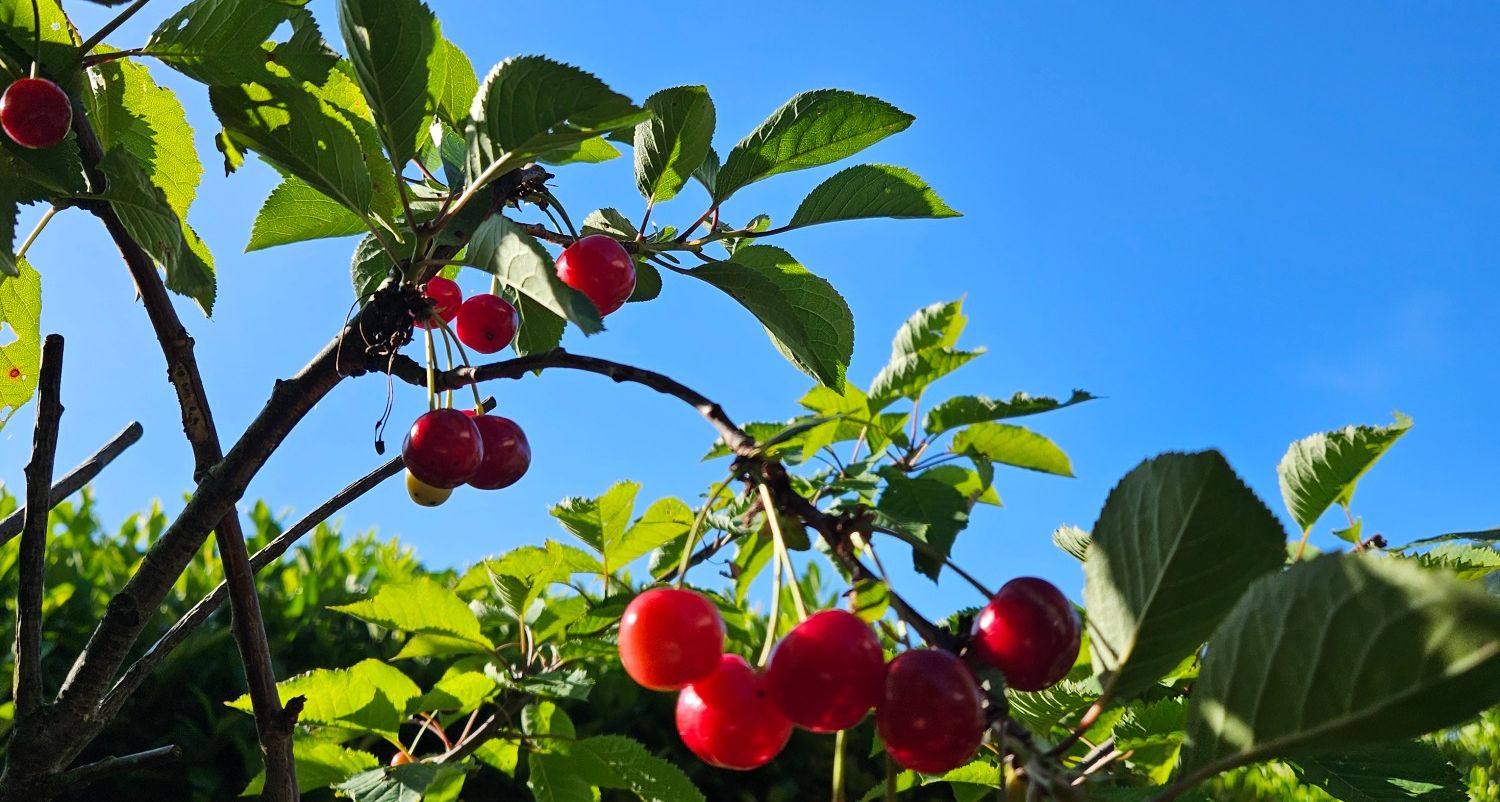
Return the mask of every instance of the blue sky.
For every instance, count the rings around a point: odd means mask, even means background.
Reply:
[[[1070,452],[1078,479],[1002,471],[997,482],[1007,508],[978,515],[955,556],[994,586],[1015,575],[1045,575],[1077,598],[1082,572],[1047,539],[1060,522],[1090,527],[1111,485],[1141,459],[1166,450],[1217,447],[1285,520],[1273,468],[1292,439],[1349,423],[1386,423],[1399,408],[1417,425],[1361,485],[1354,509],[1393,541],[1500,522],[1500,440],[1490,423],[1500,331],[1493,324],[1500,225],[1500,7],[1484,4],[1264,3],[1242,8],[1176,3],[931,4],[919,15],[909,3],[758,4],[752,11],[685,3],[555,3],[535,18],[512,18],[513,5],[439,0],[431,4],[481,71],[510,54],[540,53],[587,68],[635,99],[673,84],[706,83],[717,102],[721,153],[796,91],[832,86],[881,96],[917,116],[915,125],[860,158],[911,167],[967,216],[957,220],[844,222],[784,236],[780,243],[846,294],[858,327],[852,378],[866,384],[887,357],[890,334],[917,307],[963,296],[972,319],[964,342],[990,351],[933,392],[1064,394],[1078,386],[1106,399],[1029,421]],[[719,476],[721,465],[698,462],[713,433],[690,409],[647,390],[559,372],[491,388],[531,436],[533,472],[510,491],[460,493],[438,510],[417,509],[393,481],[346,510],[344,528],[398,535],[432,564],[458,564],[544,537],[565,537],[545,509],[568,494],[594,495],[627,476],[644,483],[643,499],[695,493]],[[144,422],[147,436],[97,483],[100,505],[111,522],[159,497],[175,510],[192,470],[159,352],[121,263],[95,220],[73,211],[56,220],[30,254],[44,276],[44,328],[68,337],[61,466],[71,466],[132,418]],[[191,218],[218,257],[221,304],[212,322],[184,303],[221,432],[230,437],[257,413],[275,378],[293,373],[336,330],[350,303],[347,263],[354,242],[338,239],[243,255],[249,224],[275,177],[258,163],[227,179],[219,172],[205,91],[153,63],[156,78],[182,92],[207,171]],[[612,315],[608,333],[568,347],[665,371],[722,402],[738,421],[788,417],[809,381],[776,354],[749,315],[708,286],[669,276],[661,300]],[[374,376],[344,384],[313,412],[248,491],[278,509],[307,510],[380,461],[370,445],[386,384]],[[610,204],[640,216],[628,158],[560,173],[555,190],[576,216]],[[739,221],[763,211],[782,221],[831,168],[768,179],[735,197],[725,214]],[[900,585],[934,616],[976,601],[963,585],[903,577]],[[29,411],[0,433],[0,479],[18,491],[31,433]],[[110,40],[135,47],[174,5],[161,0]],[[424,407],[422,391],[399,386],[391,439]],[[705,200],[691,188],[654,218],[679,224],[696,217]],[[69,5],[82,29],[94,30],[109,12],[87,3]],[[314,1],[327,35],[338,36],[330,2]],[[1313,542],[1331,546],[1327,519]]]

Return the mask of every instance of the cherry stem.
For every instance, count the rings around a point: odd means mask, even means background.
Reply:
[[[782,562],[778,559],[773,559],[772,564],[773,571],[771,600],[767,622],[767,631],[765,641],[758,662],[759,667],[764,668],[767,664],[774,645],[779,627],[780,603],[782,579]]]
[[[48,208],[31,232],[16,252],[15,257],[18,261],[24,258],[29,249],[39,236],[43,230],[56,214],[60,211],[60,207],[54,205]]]
[[[651,218],[654,207],[655,199],[648,200],[643,217],[637,229],[636,241],[640,241],[644,240],[645,232]]]
[[[472,366],[462,342],[450,328],[446,321],[442,321],[442,329],[446,346],[451,338],[457,345],[460,357],[465,368],[472,370]],[[484,410],[483,402],[480,395],[477,382],[470,382],[469,386],[473,392],[476,414],[483,414]],[[450,369],[452,365],[451,350],[449,356]],[[452,401],[450,392],[450,406]]]
[[[136,0],[132,4],[98,30],[80,46],[79,51],[81,57],[86,57],[91,50],[143,8],[149,0]],[[32,1],[35,7],[35,0]]]
[[[38,0],[31,0],[34,22],[34,55],[30,70],[30,77],[34,79],[38,77],[41,54],[42,37],[39,8]]]
[[[433,411],[437,409],[436,372],[436,355],[434,339],[431,328],[424,329],[426,341],[427,387],[429,411]]]
[[[840,730],[836,733],[834,759],[832,773],[832,783],[831,798],[832,802],[844,802],[845,798],[844,787],[844,761],[846,730]]]
[[[722,494],[734,477],[732,473],[719,483],[700,508],[691,529],[686,535],[675,584],[679,588],[684,587],[686,575],[691,566],[691,556],[698,542],[703,525],[712,506]]]
[[[552,192],[544,189],[544,194],[552,206],[556,208],[566,226],[568,231],[575,240],[579,239],[579,235],[564,207]]]
[[[768,487],[762,483],[759,489],[765,513],[773,535],[773,541],[776,559],[783,563],[789,575],[793,601],[800,620],[804,622],[807,618],[807,612],[796,573],[788,553],[780,524],[780,517]]]
[[[897,775],[898,775],[894,761],[887,752],[885,755],[885,787],[884,798],[885,802],[896,802],[898,793],[897,782]]]

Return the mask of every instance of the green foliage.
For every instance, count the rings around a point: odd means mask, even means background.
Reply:
[[[1183,762],[1183,772],[1218,770],[1271,757],[1321,752],[1409,737],[1457,723],[1500,701],[1500,602],[1472,584],[1395,559],[1349,555],[1325,555],[1260,581],[1247,593],[1211,639],[1191,704]]]
[[[715,126],[715,108],[706,88],[702,86],[685,86],[662,90],[648,97],[643,105],[653,116],[636,126],[634,137],[636,160],[636,181],[638,190],[651,203],[669,200],[675,196],[708,155]]]
[[[1336,503],[1348,510],[1357,482],[1395,442],[1411,428],[1411,419],[1398,414],[1396,423],[1386,427],[1352,426],[1336,431],[1312,435],[1291,445],[1278,467],[1283,500],[1303,532],[1307,532],[1330,506]]]
[[[909,170],[889,165],[859,165],[844,170],[819,185],[801,203],[791,219],[789,226],[794,228],[830,222],[875,217],[898,218],[941,218],[962,216],[946,205],[932,188]]]
[[[0,281],[0,323],[14,333],[16,339],[0,346],[0,414],[0,429],[8,421],[11,415],[31,398],[35,391],[39,377],[41,349],[40,323],[41,301],[41,285],[39,273],[23,258],[16,262],[17,277]]]
[[[1266,507],[1239,478],[1217,451],[1194,454],[1169,454],[1147,461],[1128,474],[1112,491],[1094,527],[1085,565],[1085,591],[1095,670],[1104,677],[1105,695],[1124,697],[1144,691],[1195,650],[1255,578],[1277,569],[1284,562],[1284,531]]]

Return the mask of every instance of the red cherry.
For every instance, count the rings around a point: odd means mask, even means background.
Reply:
[[[774,648],[765,674],[772,700],[793,723],[814,732],[827,733],[851,727],[859,722],[879,698],[885,674],[884,654],[878,638],[870,627],[852,613],[834,609],[816,613],[789,632]]]
[[[792,724],[768,698],[764,679],[739,655],[723,654],[714,673],[696,681],[680,692],[676,709],[676,727],[685,745],[703,761],[717,767],[738,770],[754,769],[766,764],[784,748],[791,734]]]
[[[500,489],[512,485],[526,473],[531,463],[531,452],[529,443],[523,431],[513,420],[501,416],[476,414],[472,409],[465,412],[472,418],[481,435],[483,456],[479,467],[467,481],[470,486],[483,490]]]
[[[1080,621],[1070,602],[1054,585],[1040,578],[1022,577],[1007,582],[974,620],[971,648],[979,658],[1003,672],[1010,687],[1017,690],[1036,691],[1050,687],[1069,673],[1080,651]]]
[[[972,673],[960,659],[948,652],[934,649],[915,649],[899,655],[890,663],[876,714],[877,729],[891,758],[903,768],[930,774],[945,773],[968,762],[981,744],[986,726],[980,693]]]
[[[450,489],[465,483],[479,468],[483,460],[482,439],[479,430],[471,418],[459,410],[441,408],[424,414],[413,423],[403,444],[402,453],[406,468],[413,477],[434,488]]]
[[[413,758],[410,754],[403,750],[396,753],[391,759],[389,763],[390,767],[397,767],[409,764],[413,762]]]
[[[607,235],[597,234],[581,238],[562,252],[556,262],[558,276],[565,284],[582,293],[596,306],[601,317],[618,310],[635,290],[636,278],[634,262],[621,244]]]
[[[720,663],[725,637],[725,627],[718,610],[709,599],[693,591],[674,588],[656,588],[640,594],[627,606],[619,627],[618,648],[621,661],[627,673],[639,684],[652,690],[678,690],[713,673]]]
[[[62,141],[70,128],[72,116],[71,102],[65,92],[53,82],[40,78],[23,78],[11,84],[0,98],[0,126],[15,143],[23,147],[37,149],[50,147]]]
[[[469,348],[483,354],[492,354],[511,344],[519,324],[517,309],[504,299],[492,294],[486,293],[471,297],[462,303],[457,313],[456,333],[460,341]]]
[[[461,289],[455,281],[436,275],[423,286],[423,294],[432,301],[436,314],[446,323],[452,321],[458,313],[463,301]],[[418,319],[415,324],[422,328],[431,328],[434,324],[429,320]]]

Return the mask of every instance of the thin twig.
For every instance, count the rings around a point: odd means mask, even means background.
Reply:
[[[112,715],[168,655],[222,605],[228,594],[228,585],[221,583],[178,620],[165,634],[134,662],[110,691],[101,708]],[[251,567],[257,573],[284,555],[291,545],[349,504],[389,478],[401,472],[403,463],[399,455],[348,486],[306,515],[250,558]]]
[[[25,469],[27,506],[20,545],[18,567],[19,575],[13,692],[16,719],[23,722],[36,713],[42,702],[41,651],[46,539],[50,494],[60,420],[64,410],[60,400],[60,391],[64,341],[60,335],[49,334],[43,343],[38,384],[38,402],[31,457]]]
[[[79,47],[80,56],[86,56],[91,50],[143,8],[150,0],[136,0],[132,4],[98,30]]]
[[[133,754],[117,757],[108,757],[68,771],[59,776],[57,783],[60,787],[77,790],[92,783],[115,774],[134,771],[165,763],[176,761],[181,758],[181,749],[175,744]]]
[[[101,448],[52,485],[48,505],[49,509],[56,506],[91,481],[118,456],[141,438],[143,430],[139,422],[132,422]],[[0,521],[0,546],[4,545],[22,531],[26,507],[22,507]]]

